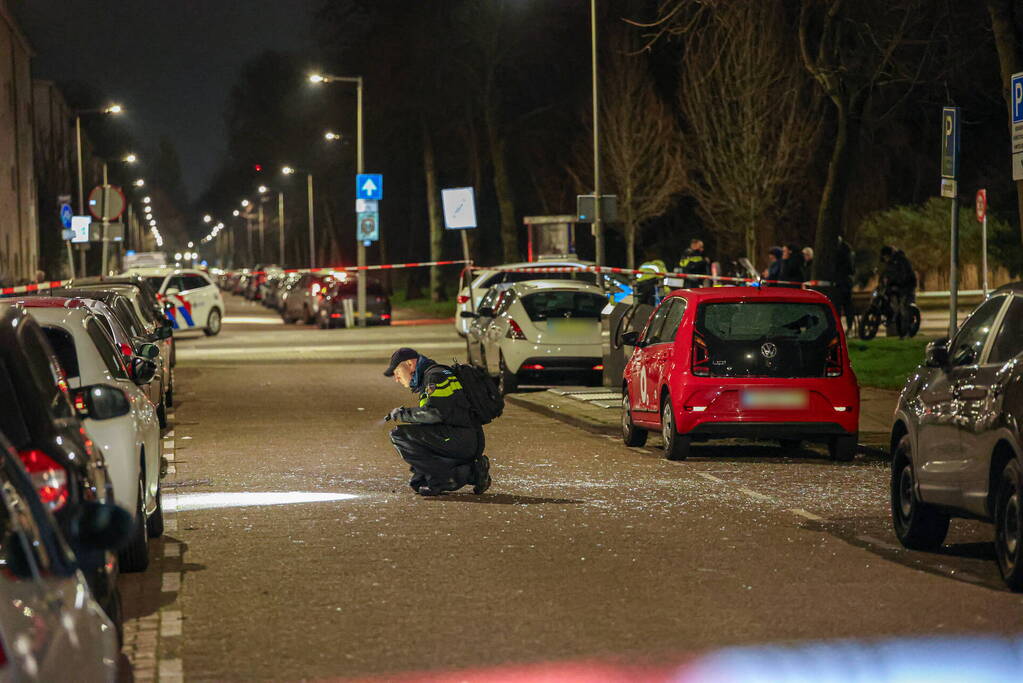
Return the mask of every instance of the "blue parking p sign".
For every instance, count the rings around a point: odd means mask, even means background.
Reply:
[[[1012,123],[1023,123],[1023,73],[1017,73],[1012,76],[1011,85]]]
[[[942,138],[941,177],[955,180],[958,176],[959,164],[960,119],[958,107],[945,107],[942,111]]]
[[[356,183],[356,199],[379,200],[383,198],[383,178],[382,174],[357,174]]]

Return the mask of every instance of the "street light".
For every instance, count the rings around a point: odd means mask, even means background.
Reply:
[[[347,77],[317,73],[309,75],[309,81],[314,84],[335,82],[354,83],[357,87],[357,149],[356,153],[357,163],[357,174],[364,174],[363,123],[363,80],[362,76],[354,77]],[[357,284],[358,326],[366,326],[366,277],[358,277]],[[357,237],[357,266],[365,266],[366,258],[365,243]],[[310,209],[310,218],[312,215],[312,178],[310,174],[309,179]]]
[[[150,204],[151,202],[151,197],[147,196],[146,195],[143,199],[143,203],[146,204]]]
[[[260,194],[264,194],[268,192],[269,188],[268,187],[264,185],[259,185],[258,190]]]
[[[247,207],[250,206],[250,201],[247,199],[243,199],[241,202],[241,206],[243,207]]]
[[[240,211],[236,209],[236,211],[235,209],[232,214],[235,218],[236,217],[240,216]]]
[[[209,223],[213,220],[211,215],[207,214],[203,216],[203,222],[205,223]]]
[[[123,161],[127,163],[133,164],[137,162],[138,160],[137,156],[133,153],[129,153],[124,157]]]
[[[325,131],[324,138],[328,141],[333,141],[340,140],[342,136],[340,134],[333,131]]]
[[[134,186],[138,187],[140,188],[145,186],[145,180],[141,178],[140,178],[138,179],[137,179],[133,182]]]
[[[315,257],[315,224],[314,201],[314,178],[311,172],[306,171],[307,189],[307,207],[309,222],[310,268],[316,268]],[[283,195],[279,195],[279,219],[282,224],[282,232],[283,230]],[[297,173],[299,169],[289,166],[282,167],[282,173],[289,175]]]
[[[102,113],[109,114],[119,114],[123,112],[123,107],[119,104],[112,104],[102,110]]]
[[[187,245],[188,248],[190,249],[194,247],[194,242],[190,241],[189,241]]]

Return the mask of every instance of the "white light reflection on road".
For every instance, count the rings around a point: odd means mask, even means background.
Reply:
[[[265,506],[339,501],[354,499],[359,496],[352,494],[290,491],[286,492],[210,492],[178,494],[174,506],[177,511],[198,510],[232,507]]]
[[[262,324],[283,326],[284,324],[281,318],[264,316],[227,316],[223,318],[223,324]]]

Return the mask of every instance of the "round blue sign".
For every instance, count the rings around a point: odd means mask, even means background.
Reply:
[[[69,229],[71,227],[73,212],[70,204],[62,204],[60,210],[60,216],[62,224],[65,229]]]

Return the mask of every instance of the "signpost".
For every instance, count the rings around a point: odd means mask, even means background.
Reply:
[[[70,240],[72,236],[70,232],[73,213],[71,205],[71,195],[59,195],[57,200],[62,228],[62,236],[65,242],[68,260],[68,269],[69,277],[74,277],[74,262],[73,253]]]
[[[88,197],[88,205],[90,213],[97,219],[102,222],[101,238],[102,246],[101,275],[107,275],[108,261],[108,247],[109,237],[107,233],[107,227],[111,221],[119,220],[127,204],[125,196],[120,188],[107,184],[107,167],[104,163],[104,174],[103,185],[93,188]]]
[[[471,260],[467,230],[478,228],[474,192],[474,187],[443,189],[441,193],[445,225],[446,229],[453,230],[460,230],[463,252],[463,257],[466,262]]]
[[[90,216],[73,216],[71,223],[71,242],[77,244],[84,244],[89,242],[90,234],[90,228],[92,220]]]
[[[366,248],[374,241],[379,240],[379,216],[378,203],[383,197],[383,174],[363,174],[363,162],[361,136],[361,80],[359,92],[360,101],[359,146],[356,180],[357,216],[357,265],[364,266],[366,259]],[[364,273],[359,273],[357,283],[358,324],[361,328],[366,325],[366,278]],[[371,204],[360,204],[360,202],[371,202]]]
[[[953,337],[957,328],[958,268],[959,231],[958,218],[958,208],[959,204],[957,188],[960,144],[960,109],[956,107],[944,107],[942,113],[941,196],[952,199],[950,236],[950,299],[949,340]]]
[[[597,207],[594,199],[595,195],[577,195],[577,221],[583,223],[593,223],[597,221]],[[599,220],[602,222],[614,222],[618,220],[617,211],[617,195],[602,195],[599,208],[600,212]]]
[[[986,189],[981,189],[977,191],[975,203],[975,209],[977,220],[982,223],[982,288],[986,299],[988,291],[987,243],[987,204]]]
[[[1012,130],[1011,138],[1012,166],[1012,176],[1015,181],[1023,180],[1023,72],[1013,74],[1011,78]]]

